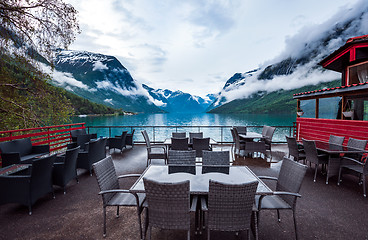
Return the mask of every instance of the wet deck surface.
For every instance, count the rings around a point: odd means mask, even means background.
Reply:
[[[95,176],[90,176],[86,171],[78,171],[80,183],[72,181],[67,187],[65,196],[61,188],[55,188],[56,199],[48,195],[37,201],[33,208],[33,215],[29,216],[27,207],[16,204],[0,205],[0,239],[103,239],[102,234],[103,217],[102,212],[102,200],[98,193],[98,188]],[[344,182],[337,187],[337,177],[332,177],[326,186],[325,177],[318,171],[317,182],[313,183],[314,167],[308,169],[300,191],[302,198],[298,200],[297,211],[298,230],[300,239],[368,239],[368,199],[363,197],[362,188],[358,183],[358,178],[354,176],[344,175]],[[120,218],[115,217],[116,208],[110,207],[107,213],[107,239],[139,239],[138,225],[135,208],[121,208]],[[281,212],[281,223],[277,222],[276,212],[265,211],[260,214],[260,239],[295,239],[291,211]],[[142,173],[146,166],[146,148],[142,145],[136,145],[133,149],[128,148],[121,153],[119,151],[111,152],[118,175],[129,173]],[[269,167],[265,164],[254,164],[248,162],[251,169],[258,175],[264,175],[277,176],[281,163],[273,163]],[[153,228],[152,239],[186,239],[186,232],[176,231],[164,231]],[[241,239],[233,233],[211,233],[211,239]],[[282,156],[286,146],[275,146],[274,150],[278,152],[274,154],[274,162]],[[195,235],[192,227],[191,239],[207,239],[206,233]],[[157,160],[152,164],[163,164],[163,161]],[[133,182],[121,184],[127,187],[133,183]],[[237,161],[241,165],[245,162]],[[226,146],[224,150],[230,148]]]

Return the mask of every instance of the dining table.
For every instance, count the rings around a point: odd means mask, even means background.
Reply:
[[[167,149],[168,149],[168,148],[171,144],[172,139],[170,138],[166,138],[163,143],[163,145],[165,145]],[[213,146],[218,144],[218,142],[211,138],[210,137],[210,141],[209,143],[212,149]],[[193,143],[189,141],[188,143],[190,147]]]
[[[27,170],[32,165],[30,164],[14,164],[7,166],[3,168],[0,168],[0,176],[5,176],[22,173]]]
[[[245,134],[238,134],[240,139],[244,140],[248,140],[259,139],[263,138],[263,135],[255,132],[248,132]]]
[[[361,149],[359,149],[342,145],[334,144],[323,141],[317,140],[315,140],[316,149],[321,152],[328,154],[328,160],[326,176],[326,183],[327,185],[330,177],[338,175],[340,166],[341,156],[341,155],[346,154],[363,154],[368,152],[368,151]]]

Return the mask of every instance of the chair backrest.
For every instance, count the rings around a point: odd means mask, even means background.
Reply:
[[[298,159],[299,155],[298,147],[296,139],[297,138],[285,136],[286,138],[288,147],[289,155],[294,157],[294,159]]]
[[[203,138],[203,132],[190,132],[189,135],[189,142],[192,143],[193,143],[193,138]]]
[[[202,163],[202,165],[230,165],[230,158],[229,151],[211,151],[203,150]]]
[[[125,142],[125,140],[127,135],[127,131],[123,131],[121,137]]]
[[[188,138],[173,138],[175,137],[171,138],[171,144],[170,148],[173,150],[188,150],[189,147]]]
[[[106,146],[107,138],[102,138],[95,140],[91,140],[89,143],[88,157],[91,165],[94,163],[103,159],[106,157]]]
[[[70,131],[71,137],[73,142],[76,142],[77,141],[77,137],[78,135],[82,135],[87,134],[86,129],[84,128],[82,129],[72,130]]]
[[[186,132],[172,132],[172,137],[175,138],[186,138]]]
[[[318,154],[315,143],[313,140],[308,140],[302,139],[303,144],[305,153],[306,155],[306,160],[313,163],[318,164]]]
[[[349,147],[355,148],[358,149],[363,150],[365,149],[367,144],[367,140],[362,140],[351,138],[349,138],[347,145]],[[361,161],[362,159],[363,154],[357,153],[349,153],[344,155],[346,156],[344,157],[348,157],[353,158],[357,160]]]
[[[196,155],[196,151],[194,150],[169,150],[168,153],[168,161],[167,159],[168,164],[181,165],[195,165]]]
[[[210,180],[209,181],[208,208],[208,226],[210,230],[229,231],[238,231],[250,229],[252,210],[254,202],[256,190],[258,185],[258,181],[255,181],[243,184],[236,185],[226,184]]]
[[[161,183],[143,178],[146,197],[146,201],[148,205],[148,214],[149,224],[152,226],[164,229],[183,229],[190,230],[190,185],[189,180],[183,182],[175,183]]]
[[[245,126],[235,126],[234,128],[237,130],[238,134],[242,134],[246,135],[247,131],[247,127]]]
[[[231,129],[232,138],[233,136],[233,141],[235,144],[235,154],[239,154],[240,152],[240,141],[239,137],[235,128],[231,128],[230,131]]]
[[[267,133],[269,126],[264,125],[262,131],[262,135],[264,138],[267,134]]]
[[[303,180],[307,169],[307,166],[299,163],[288,158],[284,157],[280,170],[276,187],[276,191],[282,191],[295,193],[299,193],[301,186]],[[292,196],[289,196],[281,195],[279,196],[290,205],[294,207],[296,202],[296,197]]]
[[[273,135],[276,128],[274,127],[270,127],[270,125],[267,129],[266,136],[271,142]]]
[[[202,157],[203,153],[201,152],[204,150],[210,150],[210,138],[198,138],[194,137],[193,140],[193,145],[192,147],[195,151],[196,149],[196,156],[198,157]]]
[[[31,176],[31,199],[35,199],[43,195],[52,191],[52,169],[54,162],[56,158],[56,154],[47,157],[43,157],[32,161]]]
[[[19,155],[22,156],[29,154],[32,152],[32,146],[31,139],[29,138],[25,138],[23,139],[18,139],[6,142],[4,142],[0,143],[0,149],[1,153],[19,152]]]
[[[109,156],[97,162],[92,165],[95,173],[98,184],[100,191],[119,189],[119,184],[114,165],[111,156]],[[108,194],[103,194],[102,196],[104,205],[105,204],[107,204],[116,193],[110,193]]]
[[[345,138],[344,136],[340,136],[330,135],[329,139],[329,143],[332,144],[343,145],[343,144]]]
[[[78,154],[80,147],[81,146],[77,146],[76,148],[69,149],[66,151],[64,163],[64,173],[70,173],[72,177],[73,176],[75,175],[75,171],[77,164],[77,160]]]
[[[148,151],[150,151],[151,145],[149,137],[146,131],[147,130],[145,130],[141,131],[141,132],[144,138],[146,145]]]
[[[92,136],[91,134],[81,134],[76,137],[77,139],[76,141],[78,146],[80,146],[80,148],[85,150],[86,148],[85,144],[89,142],[91,140]]]

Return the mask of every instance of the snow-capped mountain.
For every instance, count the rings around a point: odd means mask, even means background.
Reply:
[[[69,51],[63,50],[58,52],[57,56],[54,62],[55,68],[53,72],[53,83],[75,93],[80,96],[95,102],[104,104],[116,108],[121,108],[126,111],[141,112],[163,112],[157,106],[152,103],[147,92],[138,84],[134,80],[127,69],[114,57],[101,54],[84,51]]]
[[[179,91],[174,92],[170,90],[166,89],[154,89],[147,86],[143,84],[143,88],[147,90],[154,100],[154,103],[162,109],[168,112],[174,113],[184,113],[188,112],[195,113],[205,112],[215,98],[215,95],[209,94],[204,98]]]
[[[324,70],[318,63],[340,47],[345,44],[346,40],[352,37],[368,34],[368,1],[362,0],[356,3],[353,7],[349,9],[341,8],[339,12],[330,19],[321,24],[302,28],[297,35],[285,39],[286,48],[282,54],[275,58],[260,65],[258,69],[243,73],[236,73],[228,80],[217,98],[208,110],[211,110],[221,106],[225,108],[226,106],[230,107],[229,103],[236,100],[250,98],[261,97],[267,94],[279,91],[286,91],[299,88],[310,85],[329,82],[341,78],[341,74],[331,71]]]

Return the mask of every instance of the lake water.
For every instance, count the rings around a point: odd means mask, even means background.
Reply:
[[[78,123],[85,122],[87,127],[98,126],[134,126],[135,131],[135,141],[143,141],[140,130],[146,129],[150,136],[151,140],[162,141],[169,136],[172,131],[179,131],[194,132],[203,131],[205,136],[211,137],[218,141],[231,141],[231,136],[229,128],[232,126],[260,126],[251,128],[247,131],[253,131],[261,133],[263,125],[276,126],[286,126],[291,127],[296,120],[295,114],[284,114],[280,115],[268,114],[231,114],[187,113],[168,113],[164,114],[142,114],[127,116],[98,116],[76,117],[72,119],[74,123]],[[131,128],[127,127],[125,128],[113,128],[109,130],[108,128],[91,128],[89,132],[98,134],[98,136],[110,136],[121,135],[122,130],[131,131]],[[276,141],[285,141],[285,135],[290,135],[290,128],[277,128],[273,140]],[[169,128],[157,127],[159,126],[186,126],[183,128],[173,127]],[[228,126],[228,128],[216,128],[216,126]],[[190,127],[192,126],[201,126],[199,127]],[[152,126],[150,127],[143,127],[145,126]]]

